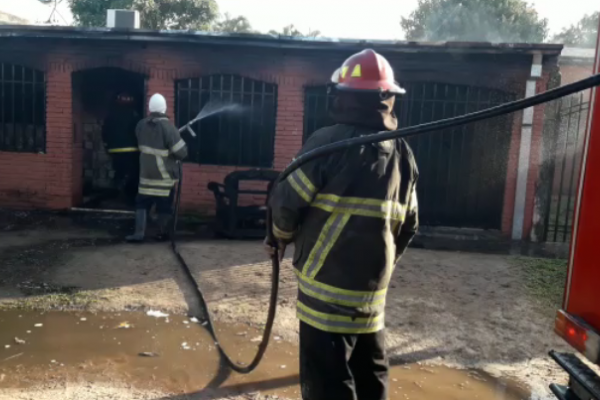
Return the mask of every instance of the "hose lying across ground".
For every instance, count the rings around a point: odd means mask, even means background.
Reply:
[[[469,114],[392,131],[354,138],[329,144],[305,153],[294,160],[279,176],[272,187],[274,187],[298,168],[314,159],[353,147],[400,138],[404,138],[437,130],[441,130],[504,115],[542,104],[563,97],[600,85],[600,74],[527,98],[511,102]],[[177,219],[180,203],[183,176],[180,163],[180,179],[178,184],[173,219],[173,231],[171,237],[171,247],[187,278],[194,289],[199,302],[206,314],[206,327],[216,344],[223,359],[230,368],[239,373],[250,373],[258,366],[267,348],[275,317],[279,285],[279,273],[280,269],[279,254],[277,248],[271,258],[272,264],[272,283],[267,320],[261,341],[257,353],[249,365],[239,365],[229,357],[220,345],[212,322],[207,304],[189,267],[179,251],[176,236]],[[267,212],[267,236],[271,243],[276,243],[272,230],[271,221],[272,217],[270,207]]]

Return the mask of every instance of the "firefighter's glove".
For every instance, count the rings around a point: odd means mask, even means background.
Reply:
[[[277,242],[273,242],[268,238],[270,237],[266,237],[263,242],[263,244],[265,251],[269,257],[273,257],[275,255],[275,251],[278,250],[279,252],[279,260],[280,262],[283,258],[285,254],[286,246],[287,246],[284,242],[277,240],[275,241]]]

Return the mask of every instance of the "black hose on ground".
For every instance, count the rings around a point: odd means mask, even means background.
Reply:
[[[345,150],[351,147],[381,142],[393,139],[408,137],[436,130],[441,130],[519,111],[570,95],[600,85],[600,74],[530,97],[461,116],[392,131],[344,140],[326,145],[305,153],[294,160],[278,177],[272,187],[276,187],[277,184],[289,176],[293,171],[316,158],[326,156],[335,152]],[[279,255],[272,229],[272,213],[269,206],[267,213],[267,236],[276,249],[271,259],[272,263],[272,283],[267,320],[258,352],[250,364],[246,365],[240,365],[234,362],[226,353],[220,345],[214,328],[206,302],[189,267],[179,251],[176,239],[176,233],[177,219],[180,203],[182,183],[183,178],[181,164],[179,164],[180,178],[178,184],[173,219],[173,228],[171,238],[171,247],[190,283],[193,287],[200,303],[206,314],[206,327],[217,345],[221,355],[229,367],[239,373],[249,373],[255,369],[262,359],[267,348],[275,317],[279,285],[279,274],[280,268]]]
[[[279,274],[280,264],[278,258],[272,257],[272,282],[267,319],[261,341],[254,359],[247,365],[242,365],[237,363],[231,359],[222,347],[219,341],[212,321],[207,303],[188,265],[179,250],[177,243],[176,237],[178,214],[180,206],[181,194],[183,175],[181,163],[178,162],[180,178],[178,182],[173,216],[171,238],[171,248],[181,266],[199,301],[201,307],[205,312],[203,324],[206,328],[213,339],[223,360],[233,370],[239,373],[247,374],[253,371],[258,365],[262,359],[267,348],[269,341],[275,317],[276,307],[279,288]]]

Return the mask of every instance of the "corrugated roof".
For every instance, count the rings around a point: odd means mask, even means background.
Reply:
[[[132,30],[100,28],[60,27],[13,25],[0,26],[0,38],[21,37],[35,39],[51,38],[66,39],[155,42],[178,43],[192,43],[214,45],[252,46],[270,48],[318,50],[336,50],[345,51],[361,49],[368,47],[384,52],[446,52],[469,53],[515,53],[528,54],[539,52],[549,55],[559,55],[564,46],[557,44],[466,42],[420,42],[373,40],[293,37],[259,34],[236,34],[194,31],[168,31]]]

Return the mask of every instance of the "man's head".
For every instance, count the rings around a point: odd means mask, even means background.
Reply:
[[[381,55],[370,49],[366,49],[349,57],[340,68],[335,71],[332,77],[332,82],[335,86],[336,90],[345,92],[368,93],[399,95],[407,93],[395,80],[394,72],[388,61]]]
[[[331,79],[335,89],[335,99],[332,114],[337,123],[348,123],[368,126],[378,129],[397,130],[397,120],[393,111],[395,102],[395,96],[404,94],[405,90],[395,81],[394,73],[388,61],[382,56],[369,49],[356,54],[347,59],[340,68],[335,71]]]
[[[151,98],[149,102],[149,111],[152,113],[160,113],[165,114],[167,110],[167,104],[165,99],[161,94],[155,93]]]

